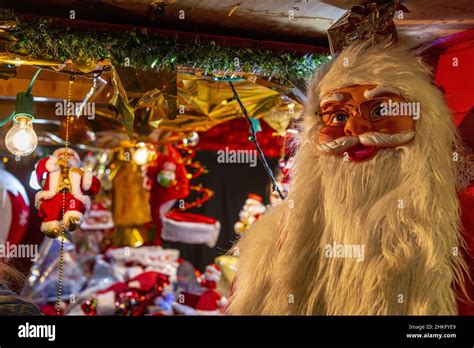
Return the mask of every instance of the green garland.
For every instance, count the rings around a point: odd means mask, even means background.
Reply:
[[[0,10],[0,20],[10,20],[16,22],[16,28],[9,30],[16,40],[9,50],[15,53],[37,58],[53,60],[60,62],[70,59],[76,62],[81,61],[94,61],[109,59],[115,65],[121,66],[129,64],[136,69],[153,70],[178,66],[201,69],[207,74],[222,72],[229,74],[238,71],[283,81],[303,79],[311,76],[315,68],[327,60],[329,56],[318,54],[310,54],[300,55],[267,50],[259,50],[221,46],[212,41],[201,42],[197,39],[193,42],[188,42],[165,38],[159,36],[155,34],[148,35],[133,31],[115,35],[111,33],[99,32],[91,30],[78,30],[55,26],[52,19],[42,19],[35,21],[25,21],[14,15],[12,11],[6,10]],[[239,66],[234,65],[238,57]]]

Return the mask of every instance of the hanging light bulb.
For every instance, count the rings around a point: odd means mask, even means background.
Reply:
[[[38,140],[35,132],[33,128],[33,103],[34,99],[32,94],[31,94],[33,86],[41,70],[42,69],[38,69],[33,76],[26,92],[21,92],[17,93],[15,111],[10,114],[6,119],[0,121],[0,127],[4,126],[11,121],[13,121],[13,126],[7,133],[5,137],[5,145],[10,152],[16,156],[26,156],[32,153],[36,148],[38,144]]]
[[[134,151],[133,158],[136,164],[140,166],[144,165],[148,162],[150,154],[150,152],[145,143],[139,143],[137,144],[138,148]]]
[[[33,124],[32,120],[29,116],[21,115],[17,114],[14,119],[13,125],[11,129],[7,132],[5,139],[5,144],[8,150],[13,154],[17,156],[26,156],[32,153],[36,149],[38,142],[36,134],[33,128]]]

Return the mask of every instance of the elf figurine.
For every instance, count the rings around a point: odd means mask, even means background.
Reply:
[[[38,214],[43,221],[41,225],[41,231],[50,238],[57,238],[61,233],[61,220],[66,229],[71,232],[77,229],[83,221],[84,214],[89,210],[91,203],[90,196],[94,196],[98,194],[100,187],[100,181],[89,171],[85,171],[80,168],[81,164],[79,155],[73,150],[69,148],[59,148],[51,156],[41,159],[36,166],[36,175],[38,183],[42,189],[35,195],[35,206],[38,210]]]

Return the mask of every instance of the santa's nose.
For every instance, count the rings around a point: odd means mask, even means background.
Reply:
[[[352,136],[356,136],[367,132],[372,130],[372,124],[367,120],[362,117],[358,116],[351,116],[345,125],[344,131],[346,135]]]

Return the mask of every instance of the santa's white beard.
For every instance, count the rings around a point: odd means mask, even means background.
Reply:
[[[321,308],[313,308],[322,314],[384,314],[390,308],[391,314],[401,313],[406,310],[407,290],[417,279],[406,279],[412,276],[405,273],[409,261],[417,255],[410,250],[415,247],[415,237],[399,218],[389,223],[387,215],[398,216],[407,215],[406,209],[413,212],[408,206],[412,203],[403,182],[403,177],[400,163],[403,150],[387,149],[379,151],[371,160],[363,162],[352,162],[336,156],[322,158],[318,163],[317,174],[320,178],[322,194],[321,208],[322,214],[314,217],[314,223],[322,227],[318,243],[319,249],[318,257],[319,265],[315,280],[322,286],[317,292],[318,296],[322,296]],[[384,253],[398,263],[395,268],[383,257]],[[393,272],[390,278],[387,272]]]
[[[340,315],[457,314],[453,282],[460,260],[452,255],[453,248],[459,247],[458,209],[453,179],[450,170],[428,168],[422,154],[414,147],[401,147],[397,149],[380,150],[370,161],[352,162],[333,156],[315,157],[313,150],[300,155],[300,162],[290,196],[282,206],[271,212],[267,219],[254,227],[253,238],[245,238],[240,242],[245,259],[240,261],[236,293],[248,298],[247,302],[237,295],[231,303],[230,312],[238,314],[299,314]],[[275,248],[279,241],[284,240],[279,251]],[[434,186],[440,179],[446,184]],[[247,267],[257,270],[252,272]]]
[[[307,313],[330,314],[456,314],[455,294],[453,290],[452,249],[459,246],[457,238],[458,209],[455,194],[455,182],[445,183],[447,187],[434,187],[436,181],[433,177],[434,168],[426,168],[418,150],[412,146],[381,150],[370,160],[363,162],[352,162],[341,157],[320,157],[316,169],[315,177],[319,178],[321,194],[313,216],[313,238],[317,239],[318,252],[315,260],[318,264],[312,288],[308,293],[311,308],[300,308]]]

